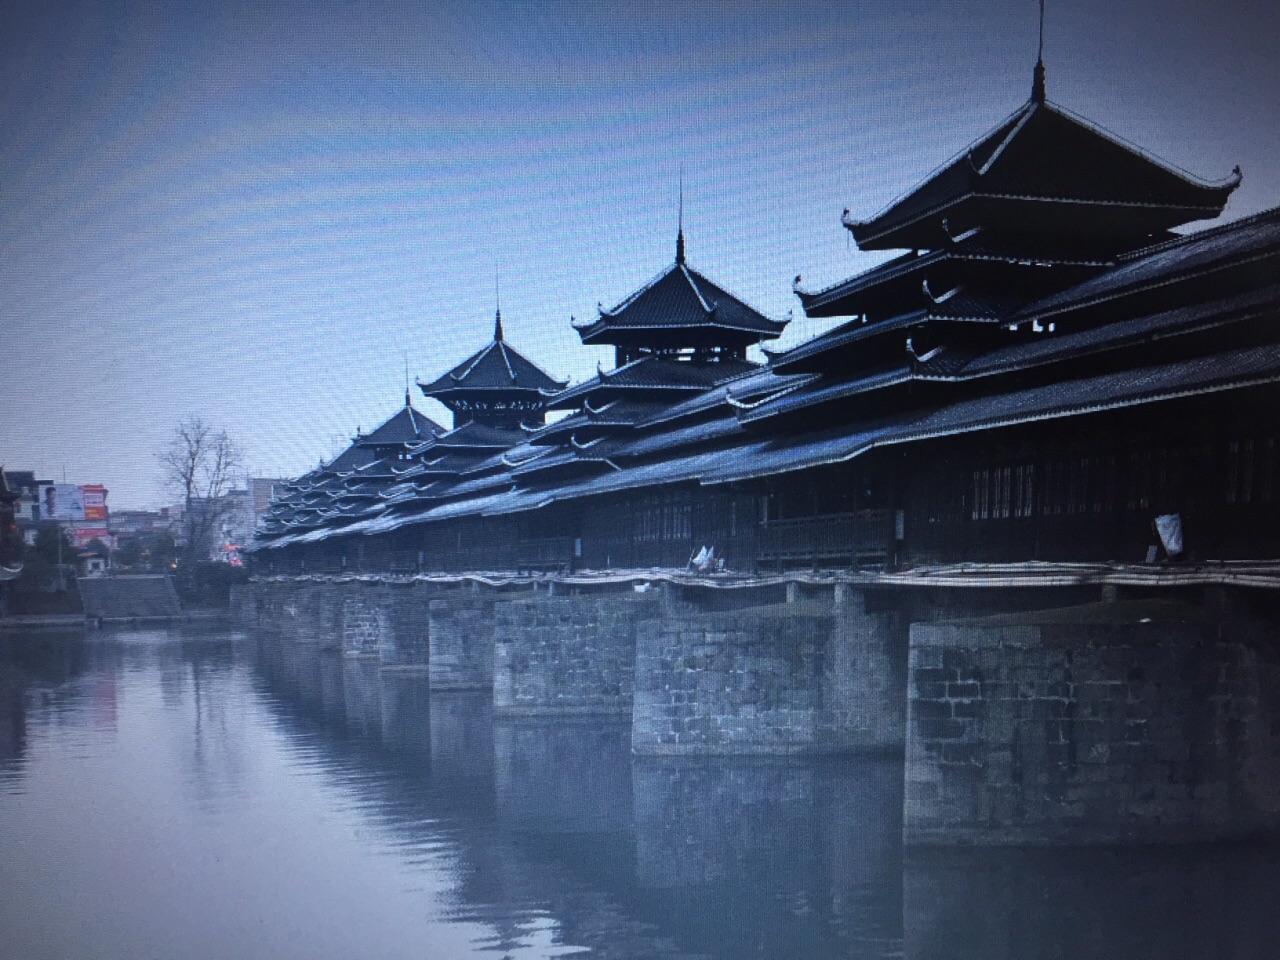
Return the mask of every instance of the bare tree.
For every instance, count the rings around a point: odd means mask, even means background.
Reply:
[[[189,564],[207,554],[210,537],[224,516],[234,508],[227,498],[235,476],[241,469],[243,458],[240,447],[223,430],[216,430],[198,417],[185,419],[177,425],[170,439],[157,456],[167,486],[182,498],[185,557]]]

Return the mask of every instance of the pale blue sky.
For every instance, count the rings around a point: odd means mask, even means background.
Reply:
[[[404,354],[414,376],[431,380],[489,338],[498,271],[508,339],[558,377],[586,377],[605,354],[580,347],[567,321],[619,300],[673,257],[678,169],[684,164],[689,261],[769,314],[799,313],[790,280],[823,285],[875,263],[849,245],[839,212],[872,213],[1018,106],[1028,95],[1038,19],[1035,0],[896,3],[275,3],[0,3],[0,464],[109,486],[113,509],[164,503],[152,455],[179,417],[198,413],[242,440],[255,474],[297,474],[337,451],[343,437],[382,421],[402,402]],[[1238,162],[1246,178],[1227,210],[1232,219],[1280,202],[1280,5],[1268,2],[1050,0],[1046,44],[1049,97],[1205,178],[1225,177]],[[820,329],[799,319],[786,343]]]

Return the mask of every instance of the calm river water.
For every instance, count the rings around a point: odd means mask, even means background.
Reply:
[[[483,695],[428,693],[425,677],[379,671],[378,665],[215,627],[0,635],[0,958],[547,958],[1069,958],[1273,958],[1280,955],[1280,851],[1255,846],[1133,851],[964,852],[902,857],[900,763],[658,762],[631,759],[625,725],[494,721]]]

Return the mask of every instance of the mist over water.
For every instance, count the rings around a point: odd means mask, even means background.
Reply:
[[[3,957],[619,957],[624,958],[1265,957],[1280,948],[1280,923],[1269,908],[1280,892],[1280,851],[1264,846],[1130,850],[902,852],[900,763],[879,761],[648,760],[631,757],[628,724],[495,720],[486,694],[429,693],[426,677],[227,629],[205,627],[0,635],[0,946]]]

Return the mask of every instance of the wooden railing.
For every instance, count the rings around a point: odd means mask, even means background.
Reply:
[[[574,537],[550,537],[517,541],[515,545],[516,566],[521,569],[536,568],[545,568],[555,566],[567,566],[572,562],[574,551]]]
[[[573,560],[574,537],[551,537],[489,544],[468,544],[458,547],[444,549],[438,554],[428,554],[428,569],[443,569],[457,571],[487,571],[544,570],[569,566]]]
[[[894,535],[893,512],[884,508],[853,512],[764,522],[759,529],[759,558],[771,562],[792,560],[873,563],[883,562],[891,552]]]

